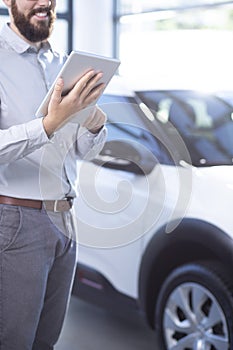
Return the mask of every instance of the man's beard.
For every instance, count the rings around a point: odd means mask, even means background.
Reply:
[[[55,12],[49,7],[33,9],[26,17],[23,13],[19,12],[16,2],[16,0],[12,0],[11,12],[14,19],[14,22],[19,31],[28,41],[33,42],[40,42],[46,40],[50,35],[53,29],[54,21],[56,17]],[[42,20],[36,24],[32,24],[30,21],[31,17],[37,13],[41,12],[47,12],[49,18],[48,23]]]

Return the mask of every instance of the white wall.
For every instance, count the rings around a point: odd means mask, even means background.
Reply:
[[[113,25],[112,21],[113,13],[113,7],[112,0],[74,0],[74,37],[73,48],[77,50],[89,51],[97,54],[104,55],[112,57],[113,49]]]

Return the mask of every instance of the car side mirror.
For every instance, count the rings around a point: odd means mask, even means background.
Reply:
[[[157,163],[155,156],[148,150],[144,146],[137,143],[124,140],[113,140],[105,143],[104,147],[101,152],[92,162],[96,164],[104,167],[113,169],[126,171],[141,175],[145,174],[149,174]]]

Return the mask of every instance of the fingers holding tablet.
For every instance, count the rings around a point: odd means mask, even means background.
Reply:
[[[84,109],[88,106],[100,96],[106,84],[99,82],[102,77],[102,72],[96,72],[92,70],[84,74],[76,83],[69,93],[62,97],[62,89],[64,85],[62,78],[58,79],[54,87],[49,104],[48,109],[48,113],[44,120],[44,126],[48,135],[52,133],[63,125],[75,114]],[[90,125],[90,129],[96,129],[96,123]]]
[[[73,102],[73,105],[74,109],[76,103],[76,109],[72,114],[77,112],[85,108],[91,104],[99,98],[103,91],[105,87],[105,84],[100,82],[101,77],[102,79],[103,73],[101,72],[96,72],[92,70],[83,75],[76,83],[67,96],[63,97],[69,100],[69,103]]]
[[[105,87],[105,84],[100,82],[101,78],[103,77],[103,73],[101,72],[97,72],[93,70],[89,71],[91,72],[87,72],[84,76],[79,79],[73,89],[74,89],[73,93],[78,93],[80,97],[83,101],[86,100],[87,105],[99,98]]]

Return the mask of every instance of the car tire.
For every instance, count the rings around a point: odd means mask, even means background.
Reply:
[[[160,349],[173,350],[233,350],[233,299],[232,295],[233,287],[231,282],[223,267],[215,262],[203,263],[205,262],[198,262],[181,266],[175,269],[166,279],[161,288],[156,305],[155,316],[155,326],[157,330]]]

